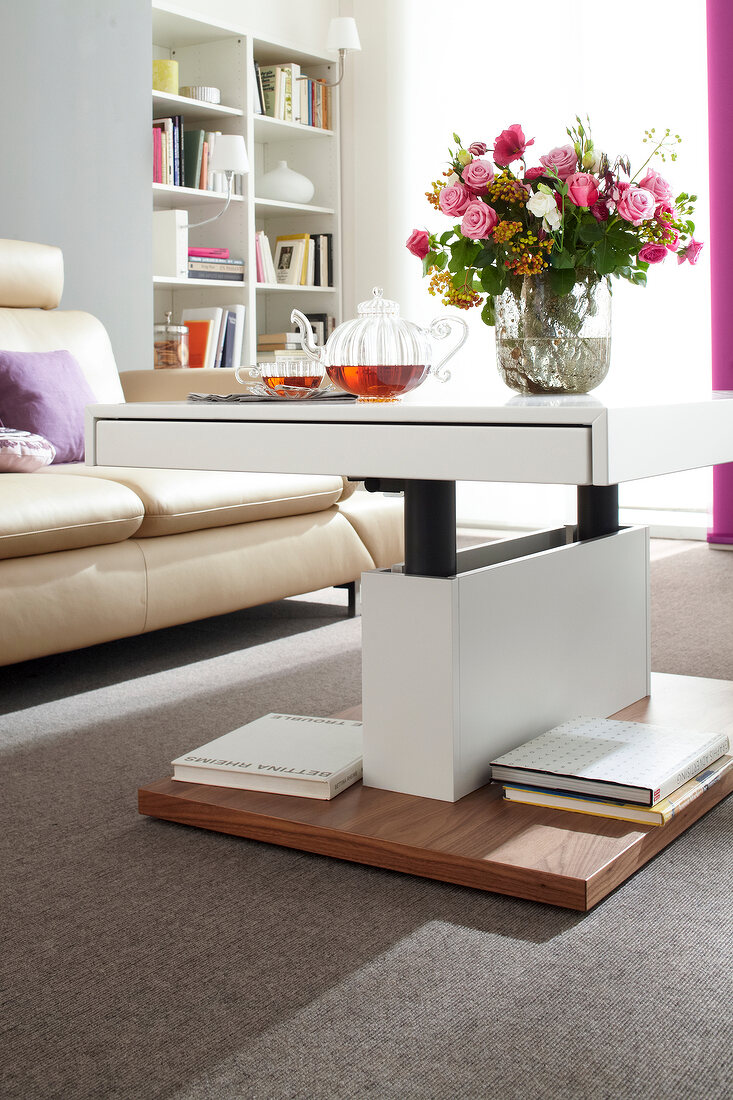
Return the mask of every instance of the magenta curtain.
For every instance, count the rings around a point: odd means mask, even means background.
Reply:
[[[733,390],[733,282],[728,255],[730,182],[733,177],[733,5],[730,0],[707,0],[708,105],[709,113],[710,217],[709,243],[711,270],[712,384],[713,390]],[[712,527],[708,534],[708,542],[733,544],[733,462],[713,467],[713,512]]]

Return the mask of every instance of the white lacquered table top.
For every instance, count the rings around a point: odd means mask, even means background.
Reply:
[[[396,403],[264,402],[260,403],[192,402],[143,403],[90,406],[87,415],[87,462],[103,465],[145,465],[315,473],[339,471],[355,476],[408,477],[604,485],[733,461],[733,392],[713,392],[703,399],[681,400],[668,396],[652,401],[622,401],[605,404],[592,396],[512,396],[502,403],[470,403],[421,398],[417,391]],[[196,457],[201,447],[212,449],[207,459]],[[219,466],[200,465],[205,460],[225,463]]]

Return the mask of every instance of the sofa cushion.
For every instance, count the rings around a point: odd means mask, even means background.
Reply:
[[[112,480],[129,488],[145,505],[145,517],[137,533],[138,537],[160,536],[299,514],[318,512],[334,505],[341,498],[344,483],[340,476],[294,475],[148,469],[67,465],[46,467],[38,475],[69,474],[90,479]]]
[[[0,559],[5,559],[123,541],[138,531],[143,515],[143,504],[130,488],[111,481],[95,480],[68,475],[51,479],[42,476],[40,471],[29,476],[22,473],[5,473],[0,480]]]
[[[51,442],[57,451],[55,461],[59,463],[84,460],[84,407],[95,402],[95,398],[76,359],[65,349],[52,351],[31,352],[0,350],[0,419],[5,427],[26,430],[43,436]]]

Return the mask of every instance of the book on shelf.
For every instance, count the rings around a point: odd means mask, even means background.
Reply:
[[[277,71],[275,66],[260,66],[259,71],[260,85],[261,85],[264,104],[264,114],[273,118],[277,117],[275,111],[276,75]]]
[[[195,188],[200,186],[202,164],[205,141],[205,135],[203,129],[194,129],[184,131],[184,170],[187,186]]]
[[[215,367],[216,356],[222,319],[222,307],[201,307],[199,308],[186,308],[181,311],[181,325],[187,325],[192,321],[206,321],[210,322],[205,349],[203,365],[206,369]],[[189,335],[189,362],[191,353]]]
[[[184,144],[183,137],[183,116],[176,115],[163,118],[153,119],[154,165],[153,181],[170,185],[185,186]],[[161,149],[161,162],[157,172],[155,152],[158,142]],[[160,139],[155,135],[158,130],[162,133]]]
[[[269,239],[264,231],[258,231],[256,234],[256,246],[258,250],[262,268],[263,278],[257,280],[269,284],[273,284],[277,283],[277,279],[272,251]]]
[[[193,258],[189,257],[187,265],[189,278],[197,278],[228,281],[244,281],[245,263],[243,259]]]
[[[308,233],[277,236],[275,245],[274,265],[277,283],[292,285],[303,285],[307,257],[306,250],[306,244],[310,238]]]
[[[261,85],[258,62],[253,59],[251,72],[252,92],[252,108],[253,114],[264,114],[264,102]]]
[[[362,722],[276,713],[270,713],[176,758],[173,763],[173,780],[322,799],[330,799],[358,781],[362,774]]]
[[[321,345],[325,344],[329,331],[329,318],[327,314],[323,313],[312,313],[305,315],[311,324],[317,345]]]
[[[733,756],[725,755],[713,762],[709,766],[651,807],[548,789],[517,785],[504,785],[504,798],[509,801],[530,805],[563,809],[573,812],[659,826],[665,824],[717,782],[733,770]]]
[[[189,258],[217,259],[230,259],[230,252],[228,248],[207,247],[188,247],[188,254]]]
[[[176,209],[174,210],[153,211],[153,275],[169,278],[186,278],[188,273],[188,211]]]
[[[241,302],[223,307],[228,313],[228,324],[230,323],[229,319],[233,317],[234,325],[230,346],[228,338],[225,338],[225,346],[223,366],[237,367],[242,365],[242,355],[246,312],[245,307]],[[231,363],[226,361],[231,354]]]
[[[491,762],[492,778],[508,785],[533,786],[653,806],[730,750],[729,737],[725,734],[686,730],[594,717],[579,717],[566,722],[532,739]]]
[[[209,344],[211,340],[212,320],[198,320],[189,318],[182,322],[188,330],[189,368],[204,368],[206,364]]]

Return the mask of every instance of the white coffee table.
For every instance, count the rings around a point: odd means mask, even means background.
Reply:
[[[512,398],[502,405],[449,405],[410,400],[398,405],[302,403],[193,404],[187,403],[93,406],[88,413],[87,460],[93,464],[264,472],[345,473],[375,488],[405,491],[405,565],[364,575],[362,588],[365,782],[326,805],[304,806],[305,800],[162,781],[140,792],[142,812],[283,844],[579,908],[589,907],[726,793],[722,783],[691,805],[689,815],[659,829],[503,804],[496,786],[486,786],[491,758],[573,713],[611,714],[630,707],[634,717],[678,725],[679,691],[663,679],[649,697],[648,533],[642,528],[618,529],[618,483],[733,460],[733,394],[715,394],[705,401],[605,406],[592,398]],[[578,525],[455,552],[455,482],[463,480],[577,485]],[[557,828],[574,843],[550,856],[543,846]],[[533,822],[535,842],[527,844],[527,821]],[[584,855],[579,859],[578,835],[585,830]]]

